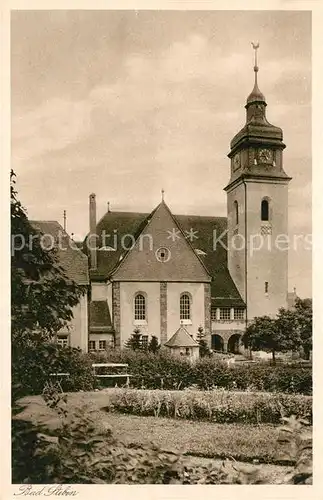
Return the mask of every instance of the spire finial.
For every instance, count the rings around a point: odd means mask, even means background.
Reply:
[[[65,233],[66,231],[66,210],[64,210],[63,213],[63,226]]]
[[[257,58],[257,51],[259,47],[259,42],[256,43],[252,42],[251,43],[253,48],[255,52],[254,67],[255,77],[255,81],[257,84],[257,73],[259,70]]]
[[[107,212],[110,213],[111,211],[110,207],[110,203],[108,200],[107,205]]]
[[[257,42],[258,43],[251,42],[251,44],[255,52],[254,67],[255,79],[254,83],[254,87],[251,93],[248,97],[246,106],[248,106],[252,103],[257,102],[262,102],[266,107],[265,97],[259,89],[258,86],[257,75],[259,70],[257,58],[258,54],[257,51],[259,47],[259,43]],[[251,114],[249,113],[247,117],[247,121],[254,116],[253,110],[251,110]]]
[[[164,201],[164,196],[165,192],[163,188],[161,191],[162,201]]]

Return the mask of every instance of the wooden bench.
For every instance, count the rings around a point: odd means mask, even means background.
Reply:
[[[94,376],[97,378],[107,379],[122,378],[126,378],[126,385],[129,386],[130,379],[131,375],[127,373],[128,368],[128,364],[116,363],[94,363],[92,364],[93,372]],[[97,368],[113,369],[120,368],[125,369],[126,373],[97,373]]]

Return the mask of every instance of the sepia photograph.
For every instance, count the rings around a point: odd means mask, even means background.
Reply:
[[[11,482],[18,496],[76,496],[78,485],[313,485],[312,345],[312,12],[308,10],[11,10],[10,23],[11,161],[10,179],[11,239]]]

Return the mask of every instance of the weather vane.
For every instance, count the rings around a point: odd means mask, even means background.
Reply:
[[[257,51],[259,47],[259,42],[256,43],[252,42],[251,41],[252,46],[255,51],[255,60],[254,71],[257,72],[258,72],[258,68],[259,70],[257,63]]]

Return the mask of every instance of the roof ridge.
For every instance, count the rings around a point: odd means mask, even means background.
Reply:
[[[158,208],[161,203],[164,203],[169,210],[170,210],[168,206],[165,201],[163,201],[158,204],[153,210],[149,212],[133,211],[126,211],[118,210],[120,211],[115,210],[108,212],[108,211],[101,217],[97,223],[97,225],[108,215],[113,216],[114,214],[135,215],[147,216],[151,214]],[[171,214],[175,217],[189,217],[210,218],[221,219],[227,219],[227,216],[207,215],[192,213],[179,213],[175,214]]]
[[[60,223],[56,220],[50,220],[36,219],[38,220],[34,219],[29,219],[29,222],[32,223],[55,223],[61,226],[62,227]]]

